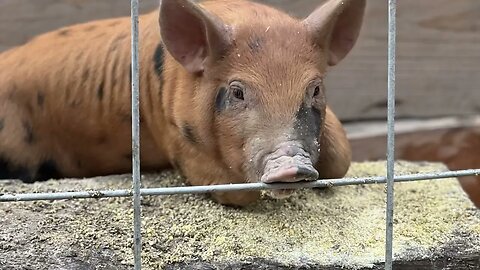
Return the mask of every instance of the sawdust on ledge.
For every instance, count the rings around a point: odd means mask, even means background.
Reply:
[[[254,205],[243,209],[236,209],[222,206],[210,200],[207,195],[152,196],[143,198],[143,269],[160,269],[166,265],[199,260],[214,263],[224,263],[263,259],[286,265],[333,265],[357,268],[370,266],[383,261],[385,234],[385,185],[358,185],[332,188],[325,190],[300,190],[291,198],[281,201],[265,198]],[[456,239],[458,235],[468,234],[476,243],[480,243],[480,216],[454,179],[407,183],[396,183],[395,188],[394,249],[396,258],[418,259],[431,256]],[[124,265],[132,265],[133,259],[131,242],[132,230],[132,217],[131,202],[129,198],[103,199],[0,204],[0,215],[14,215],[15,211],[32,211],[40,215],[36,232],[45,242],[74,249],[79,257],[93,249],[111,249]],[[31,185],[0,185],[0,193],[14,192],[39,191],[130,188],[130,179],[128,175],[82,180],[52,181]],[[183,185],[183,179],[173,172],[164,172],[157,175],[144,175],[143,187],[174,186]],[[385,175],[385,162],[380,162],[353,164],[348,175],[352,177]],[[447,170],[440,164],[396,162],[397,174],[439,171]]]

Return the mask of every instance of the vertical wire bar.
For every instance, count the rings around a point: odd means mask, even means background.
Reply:
[[[132,106],[132,174],[133,196],[134,220],[134,270],[141,270],[141,216],[140,193],[141,184],[140,175],[140,141],[139,118],[139,61],[138,42],[139,38],[138,19],[138,0],[131,0],[131,38],[132,84],[132,100],[131,98]]]
[[[385,270],[392,270],[393,266],[393,219],[394,197],[394,167],[395,125],[395,92],[396,58],[396,0],[389,0],[388,5],[389,12],[388,19],[389,23],[388,30],[388,107],[387,124],[388,128],[387,143],[387,192],[386,215],[386,238],[385,261]]]

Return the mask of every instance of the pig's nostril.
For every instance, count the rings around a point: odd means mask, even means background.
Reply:
[[[298,167],[296,178],[298,178],[304,180],[317,180],[319,176],[319,175],[318,171],[312,168],[311,169],[304,167]]]
[[[283,168],[279,168],[275,170],[268,173],[262,177],[261,181],[266,183],[283,182],[297,182],[306,180],[307,181],[314,180],[318,179],[319,173],[312,167],[294,166],[296,167]]]
[[[302,148],[295,144],[289,143],[283,143],[278,146],[274,152],[264,156],[261,170],[264,172],[260,180],[265,183],[282,182],[290,182],[309,181],[318,179],[319,174],[313,166],[313,163],[308,152],[307,152]]]

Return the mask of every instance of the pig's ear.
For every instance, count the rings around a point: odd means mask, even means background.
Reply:
[[[351,50],[355,44],[359,35],[362,24],[365,11],[366,0],[329,0],[313,12],[303,21],[311,35],[315,43],[326,50],[328,54],[328,64],[332,66],[338,64]]]
[[[159,21],[162,40],[165,46],[171,55],[190,72],[194,73],[203,72],[205,63],[209,59],[215,59],[221,56],[228,48],[231,42],[231,29],[221,21],[221,19],[189,0],[162,0],[160,3],[160,12]]]

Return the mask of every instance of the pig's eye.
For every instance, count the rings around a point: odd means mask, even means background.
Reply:
[[[244,100],[244,95],[243,90],[238,88],[234,88],[233,90],[233,94],[235,97],[236,98],[242,100]]]
[[[320,91],[320,86],[316,86],[314,90],[313,97],[317,97],[319,95]]]
[[[235,98],[240,100],[244,100],[244,93],[243,86],[239,83],[232,83],[230,86],[232,93]]]

